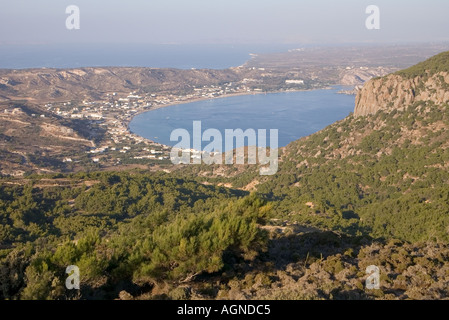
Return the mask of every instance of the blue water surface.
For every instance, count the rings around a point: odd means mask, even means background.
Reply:
[[[224,139],[226,129],[256,129],[266,129],[268,138],[270,129],[278,129],[279,139],[279,146],[285,146],[291,142],[320,130],[338,120],[345,118],[354,108],[354,96],[345,95],[336,93],[342,88],[334,88],[329,90],[318,90],[297,92],[275,93],[239,96],[215,99],[171,106],[146,112],[138,115],[131,121],[130,126],[131,131],[145,138],[167,145],[174,146],[177,142],[170,141],[171,132],[177,128],[186,129],[193,136],[193,121],[201,121],[203,133],[205,129],[214,128],[220,130]],[[202,148],[209,143],[204,142]]]
[[[0,68],[14,69],[33,68],[70,68],[93,67],[111,67],[115,66],[189,69],[193,68],[224,69],[242,65],[251,58],[250,53],[265,53],[282,52],[288,50],[291,46],[283,45],[187,45],[165,44],[61,44],[57,45],[0,45]]]

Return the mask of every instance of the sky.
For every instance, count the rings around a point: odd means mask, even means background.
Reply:
[[[339,43],[377,43],[449,41],[449,0],[443,0],[249,0],[71,0],[0,0],[0,44],[31,44],[98,43],[193,44],[283,44],[306,43],[314,44]],[[365,11],[368,5],[377,5],[380,10],[380,30],[368,30],[365,26],[365,21],[368,17]],[[77,5],[80,10],[80,30],[70,30],[66,29],[66,8],[70,5]]]

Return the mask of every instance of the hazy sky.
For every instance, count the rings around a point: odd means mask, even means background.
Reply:
[[[398,42],[425,41],[449,41],[449,0],[339,0],[154,0],[0,0],[0,44],[121,43],[183,43],[268,44],[313,43]],[[373,4],[380,8],[381,30],[366,30],[365,21],[368,16],[365,12],[366,7]],[[65,26],[67,15],[64,10],[70,5],[77,5],[80,9],[80,30],[67,30]]]

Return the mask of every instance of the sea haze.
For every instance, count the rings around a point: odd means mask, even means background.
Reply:
[[[131,67],[143,67],[189,69],[194,68],[223,69],[240,66],[250,59],[250,53],[267,53],[282,52],[288,50],[290,46],[282,45],[271,46],[265,45],[172,45],[128,44],[94,44],[70,45],[0,45],[0,68],[12,69],[35,68],[69,68],[114,66]]]
[[[330,90],[320,90],[252,95],[238,96],[208,100],[166,107],[146,112],[136,116],[130,123],[131,131],[145,138],[167,145],[174,146],[177,142],[170,141],[171,132],[175,129],[180,128],[188,130],[192,136],[193,121],[202,121],[202,131],[211,128],[217,128],[225,137],[225,129],[266,129],[269,137],[269,129],[279,129],[279,146],[285,146],[291,142],[320,130],[336,121],[345,118],[354,108],[354,96],[344,95],[336,93],[342,88],[334,88]],[[203,148],[209,143],[203,142]]]

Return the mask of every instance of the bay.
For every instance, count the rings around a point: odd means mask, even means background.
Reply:
[[[250,95],[235,96],[201,101],[184,104],[170,106],[153,110],[140,114],[133,118],[129,126],[131,131],[143,137],[165,145],[174,146],[178,141],[170,141],[171,132],[176,129],[186,129],[192,137],[193,121],[201,121],[203,131],[210,128],[218,129],[225,137],[225,129],[266,129],[268,138],[270,129],[278,129],[280,147],[285,146],[293,141],[316,132],[335,122],[344,118],[354,109],[355,97],[336,93],[342,88],[336,87],[331,89]],[[204,142],[203,147],[209,143]]]

